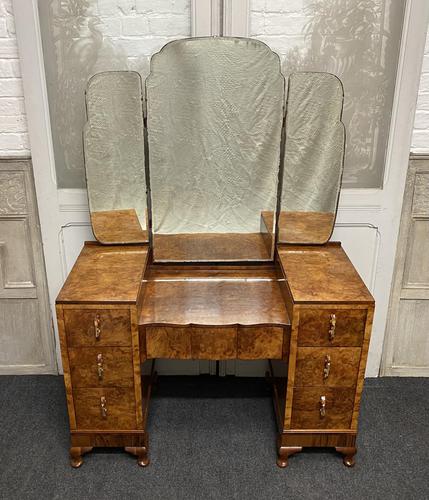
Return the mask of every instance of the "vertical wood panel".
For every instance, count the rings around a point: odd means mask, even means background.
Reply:
[[[429,327],[429,267],[428,262],[429,240],[429,157],[425,156],[413,156],[410,162],[406,184],[398,242],[393,285],[390,301],[389,312],[383,358],[383,374],[388,375],[415,376],[429,376],[429,338],[427,334]]]
[[[56,373],[54,354],[53,330],[48,300],[46,279],[32,173],[30,160],[0,160],[0,373],[16,374],[25,373]]]

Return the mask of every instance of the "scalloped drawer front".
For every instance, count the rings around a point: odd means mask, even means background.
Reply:
[[[284,330],[282,327],[260,326],[258,327],[239,327],[238,331],[237,354],[239,359],[283,359]]]

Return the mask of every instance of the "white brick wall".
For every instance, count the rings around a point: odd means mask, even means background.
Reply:
[[[417,104],[411,150],[412,152],[429,154],[429,32],[426,40],[426,44],[419,90]]]
[[[11,0],[0,0],[0,157],[9,156],[28,156],[30,153],[22,85],[18,52],[16,40],[13,13]]]
[[[189,16],[187,0],[98,0],[98,13],[104,17],[105,35],[124,38],[123,43],[139,50],[143,44],[145,52],[159,48],[160,40],[155,36],[151,48],[146,35],[170,36],[186,36]],[[18,51],[16,40],[12,4],[11,0],[0,0],[0,156],[26,156],[30,153]],[[286,2],[279,0],[251,0],[251,36],[257,36],[270,44],[274,49],[284,53],[300,39],[303,20],[300,15],[305,0],[290,0]],[[429,34],[428,34],[420,84],[412,143],[412,152],[429,153]],[[286,35],[282,34],[282,18],[286,14],[297,30]],[[116,15],[119,4],[123,18],[109,19],[109,15]],[[133,57],[129,52],[128,57],[132,64]],[[144,37],[145,41],[139,44],[138,39]]]
[[[297,46],[303,47],[305,45],[303,32],[307,19],[303,14],[306,0],[291,0],[287,1],[279,0],[250,0],[250,36],[256,37],[266,43],[283,58],[287,52]]]

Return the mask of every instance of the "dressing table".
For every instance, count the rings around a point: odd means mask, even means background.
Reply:
[[[289,77],[287,97],[278,57],[261,41],[232,38],[198,38],[171,42],[152,57],[150,74],[143,89],[139,74],[131,72],[107,72],[96,75],[89,81],[86,98],[88,120],[83,134],[91,222],[97,242],[86,242],[57,299],[57,313],[71,434],[71,465],[78,468],[92,447],[121,447],[136,456],[140,466],[149,465],[147,423],[155,359],[268,360],[278,432],[278,465],[286,468],[289,456],[307,447],[335,447],[348,467],[354,465],[358,416],[375,302],[339,243],[329,242],[335,220],[344,156],[344,128],[341,122],[343,87],[336,77],[323,73],[296,73]]]

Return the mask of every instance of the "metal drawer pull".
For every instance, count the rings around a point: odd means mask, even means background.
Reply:
[[[104,370],[103,363],[103,357],[101,353],[97,354],[97,365],[98,379],[101,381],[103,377]]]
[[[321,418],[325,417],[326,413],[326,396],[321,396],[320,399],[320,414]]]
[[[330,355],[326,355],[325,357],[324,364],[324,379],[326,379],[329,377],[331,366],[331,359]]]
[[[329,340],[332,341],[333,341],[335,337],[336,321],[336,316],[335,314],[331,314],[330,316],[330,320],[329,335]]]
[[[98,341],[99,340],[101,333],[101,323],[99,314],[97,314],[94,320],[94,329],[95,337]]]
[[[103,418],[107,418],[108,411],[107,406],[107,402],[105,397],[103,395],[100,399],[100,403],[101,417]]]

